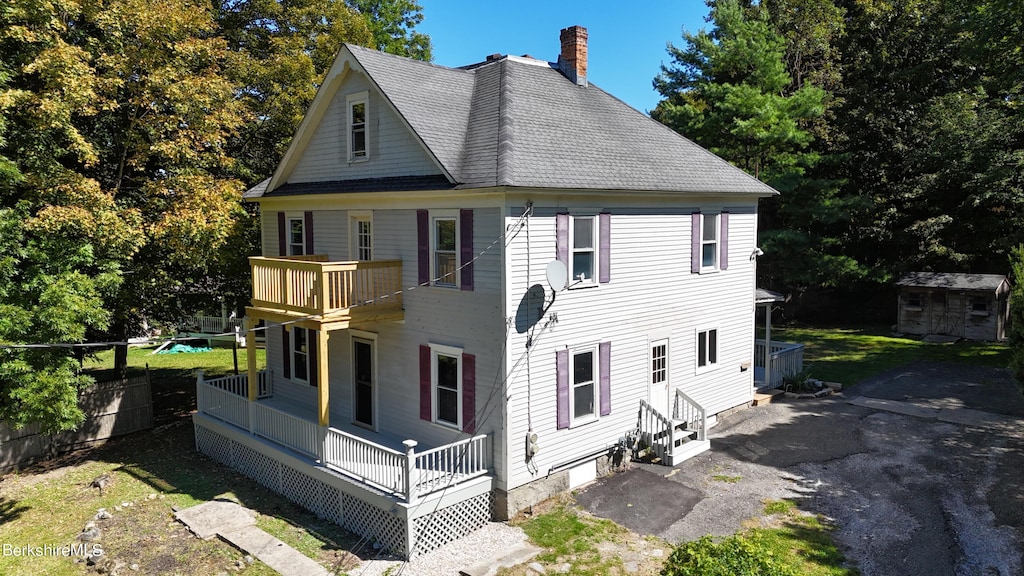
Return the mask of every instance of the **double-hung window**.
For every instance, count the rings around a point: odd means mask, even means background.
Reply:
[[[288,255],[293,256],[299,256],[304,254],[305,239],[304,230],[304,222],[303,218],[288,218]]]
[[[367,127],[368,109],[368,91],[348,95],[346,100],[348,115],[347,121],[348,135],[348,158],[349,162],[367,160],[369,156],[369,148]]]
[[[572,282],[596,283],[597,252],[597,242],[596,235],[597,229],[594,216],[574,216],[572,219],[570,244],[572,248],[570,257]]]
[[[597,369],[597,354],[596,347],[572,351],[570,366],[570,405],[572,409],[572,418],[574,423],[585,420],[595,418],[597,414],[598,388],[596,383]]]
[[[432,344],[431,348],[432,404],[434,408],[433,418],[434,422],[462,429],[461,417],[462,413],[462,394],[459,386],[462,381],[462,349]]]
[[[436,216],[432,219],[431,236],[432,253],[433,257],[432,266],[432,279],[435,286],[457,287],[458,250],[458,231],[457,218],[453,216]]]
[[[300,381],[309,382],[308,356],[309,336],[307,329],[298,327],[291,329],[292,335],[292,356],[293,378]]]
[[[719,269],[719,223],[720,215],[716,214],[701,214],[701,236],[700,245],[701,269],[702,271]]]
[[[697,352],[697,370],[702,371],[717,366],[718,360],[718,332],[717,328],[712,328],[698,331],[696,344]]]

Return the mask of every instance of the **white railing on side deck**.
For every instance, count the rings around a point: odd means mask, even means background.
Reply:
[[[798,373],[803,370],[803,356],[804,344],[772,341],[770,351],[771,364],[769,374],[771,381],[767,386],[761,386],[761,388],[773,389],[782,386],[784,377]],[[765,341],[761,339],[755,339],[754,367],[764,369],[765,347]]]
[[[249,410],[247,397],[235,394],[229,391],[204,383],[200,374],[197,383],[197,409],[201,412],[248,430],[249,426]]]
[[[701,441],[706,440],[706,412],[704,408],[687,395],[677,388],[674,395],[673,410],[672,417],[674,421],[681,421],[686,423],[686,429],[687,433],[696,430],[696,440]]]
[[[405,495],[407,491],[406,475],[407,461],[406,455],[401,452],[382,446],[334,428],[328,428],[326,435],[324,449],[324,463],[330,467],[362,481],[396,494]]]
[[[192,332],[197,331],[204,334],[226,334],[235,332],[235,328],[244,329],[245,323],[245,318],[225,318],[218,316],[191,315],[184,318],[179,327],[181,329],[187,332]]]
[[[198,372],[200,381],[206,384],[239,396],[248,397],[248,375],[245,373],[210,379],[205,379],[201,370]],[[272,379],[269,375],[269,370],[262,370],[257,373],[258,390],[257,394],[257,398],[265,398],[272,395]]]
[[[270,407],[260,403],[254,403],[253,409],[252,433],[263,437],[303,453],[316,459],[320,459],[319,425],[316,423]]]
[[[638,428],[640,432],[642,441],[653,451],[654,455],[663,461],[667,460],[674,444],[674,427],[671,421],[665,416],[661,414],[644,400],[641,399],[638,417]]]
[[[490,466],[489,457],[488,435],[480,435],[416,454],[414,468],[417,475],[414,491],[416,495],[421,496],[445,487],[451,482],[458,482],[486,474]]]

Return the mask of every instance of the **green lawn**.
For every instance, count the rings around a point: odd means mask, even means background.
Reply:
[[[163,371],[186,373],[191,379],[197,369],[201,369],[209,376],[220,376],[234,372],[234,353],[232,348],[214,348],[210,351],[185,354],[153,354],[154,348],[130,347],[128,353],[129,373],[141,372],[148,365],[151,371]],[[113,376],[114,350],[106,350],[98,353],[94,358],[89,358],[84,361],[84,369],[99,381]],[[238,348],[237,354],[239,372],[245,372],[247,357],[245,348]],[[258,369],[265,368],[265,348],[256,348]]]
[[[977,342],[964,341],[946,344],[926,343],[916,339],[893,337],[887,327],[874,326],[857,328],[825,328],[791,327],[773,329],[773,340],[805,344],[804,363],[813,377],[851,385],[890,369],[915,361],[944,361],[996,367],[1004,367],[1008,365],[1009,349],[1007,343]]]

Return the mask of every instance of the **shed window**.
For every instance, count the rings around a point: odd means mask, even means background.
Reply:
[[[971,312],[979,314],[988,314],[988,304],[987,299],[980,297],[975,297],[971,299]]]
[[[911,292],[906,295],[906,306],[914,308],[922,308],[922,301],[921,294],[917,292]]]

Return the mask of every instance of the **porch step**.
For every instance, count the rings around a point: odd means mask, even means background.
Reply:
[[[710,440],[707,439],[702,441],[692,440],[685,442],[680,446],[673,448],[672,452],[665,463],[669,466],[675,466],[710,449]]]
[[[775,389],[764,392],[755,392],[752,405],[757,406],[771,403],[775,398],[775,397],[783,394],[783,389]]]

